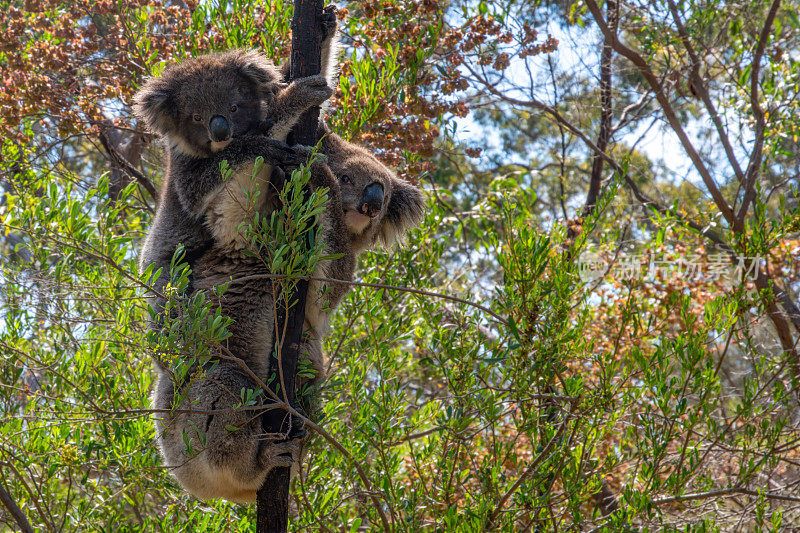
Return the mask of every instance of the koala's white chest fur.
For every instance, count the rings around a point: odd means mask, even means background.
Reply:
[[[215,193],[211,194],[206,203],[205,211],[207,224],[218,244],[225,247],[231,247],[236,250],[245,248],[247,241],[246,236],[247,228],[256,213],[263,213],[267,202],[269,182],[272,169],[271,165],[261,164],[256,172],[254,161],[236,168],[232,174]]]

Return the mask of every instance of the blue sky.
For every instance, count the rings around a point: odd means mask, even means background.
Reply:
[[[535,85],[531,94],[529,84],[523,83],[525,91],[514,87],[511,83],[506,83],[501,88],[510,96],[525,100],[531,96],[551,105],[555,100],[548,60],[554,64],[556,73],[592,80],[599,85],[599,43],[601,39],[599,29],[574,26],[567,27],[559,25],[554,17],[538,28],[540,39],[551,33],[559,42],[558,49],[548,57],[544,54],[520,60],[515,58],[507,71],[507,80],[528,80],[528,67],[535,76]],[[654,123],[650,120],[642,121],[637,129],[619,132],[614,140],[630,146],[637,142],[636,148],[669,172],[664,178],[676,184],[685,181],[695,184],[701,191],[705,191],[705,187],[674,132],[661,117]],[[729,179],[730,165],[719,148],[719,143],[715,133],[711,137],[706,136],[710,122],[707,115],[703,114],[685,126],[688,135],[697,149],[709,159],[711,173],[719,183]],[[481,146],[494,151],[499,149],[499,136],[487,132],[485,127],[469,116],[458,120],[456,139],[474,146]],[[726,113],[724,103],[717,102],[717,107],[729,129],[741,166],[746,166],[748,146],[752,141],[752,131],[742,130],[734,121],[734,113]],[[569,93],[569,84],[555,87],[560,94]],[[589,130],[590,138],[597,133]]]

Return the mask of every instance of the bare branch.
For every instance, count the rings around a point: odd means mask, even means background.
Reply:
[[[776,298],[775,283],[766,271],[760,270],[755,280],[755,284],[765,302],[767,314],[775,328],[782,348],[788,357],[788,362],[792,372],[793,382],[793,389],[800,392],[800,359],[792,333],[788,322],[776,303]]]
[[[692,86],[698,94],[706,108],[715,127],[727,157],[740,183],[744,181],[744,174],[735,155],[729,138],[721,121],[719,114],[710,98],[707,86],[700,75],[700,67],[701,61],[691,42],[688,34],[679,14],[674,0],[668,0],[669,7],[680,38],[691,60],[691,69],[690,73]]]
[[[608,39],[614,50],[632,62],[649,84],[655,95],[669,124],[678,137],[683,147],[702,179],[718,208],[728,223],[733,226],[735,222],[734,214],[730,206],[723,196],[700,155],[695,148],[688,137],[664,91],[663,86],[652,71],[643,57],[633,50],[621,43],[602,15],[600,8],[595,0],[587,0],[587,5],[603,35]]]
[[[730,252],[730,248],[723,238],[708,228],[700,225],[693,221],[689,220],[645,195],[615,159],[602,150],[585,134],[562,115],[554,108],[535,99],[525,101],[509,97],[500,92],[491,84],[474,71],[469,65],[465,64],[466,68],[483,84],[488,91],[504,101],[511,104],[539,110],[548,114],[558,123],[562,125],[582,141],[593,153],[598,154],[617,171],[638,201],[645,207],[653,208],[662,215],[674,217],[701,234],[724,249]]]
[[[754,187],[762,166],[764,137],[766,126],[765,114],[759,102],[759,78],[761,62],[776,14],[780,4],[780,0],[773,0],[759,36],[759,40],[754,54],[751,69],[751,82],[750,99],[752,111],[755,119],[755,138],[753,150],[748,164],[747,175],[744,186],[744,194],[741,206],[737,215],[737,226],[742,227],[750,204],[755,195]]]
[[[109,138],[108,128],[114,126],[107,126],[100,128],[99,139],[103,147],[112,161],[112,165],[117,169],[124,170],[127,174],[135,179],[148,193],[154,200],[158,201],[158,194],[155,187],[151,181],[130,162],[126,156],[114,142]],[[133,149],[137,145],[142,145],[141,134],[129,140],[129,148]],[[134,151],[138,154],[141,154],[141,146]]]
[[[610,37],[605,35],[601,53],[600,66],[601,71],[600,78],[601,113],[600,126],[597,143],[598,152],[594,152],[588,193],[581,216],[586,216],[593,211],[601,190],[603,165],[604,160],[600,153],[606,151],[611,135],[611,124],[613,107],[612,96],[612,58],[613,52]],[[619,6],[616,0],[607,0],[606,6],[609,22],[610,30],[615,37],[617,30]]]
[[[0,483],[0,500],[17,523],[20,528],[20,531],[24,533],[33,533],[33,530],[27,518],[11,495],[6,490],[2,483]]]
[[[624,127],[637,118],[636,116],[630,117],[628,115],[634,115],[640,111],[651,102],[650,94],[648,92],[644,92],[639,99],[639,100],[627,106],[623,109],[617,122],[611,129],[612,134]]]
[[[676,502],[680,502],[734,495],[741,494],[757,497],[762,497],[781,501],[796,502],[800,503],[800,497],[796,497],[752,490],[741,487],[731,487],[729,488],[699,493],[693,493],[684,495],[654,499],[651,503],[658,504],[662,504]]]

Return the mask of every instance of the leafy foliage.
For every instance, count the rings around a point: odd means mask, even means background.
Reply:
[[[800,219],[798,212],[798,20],[796,2],[578,2],[378,0],[340,4],[346,50],[329,122],[346,137],[363,144],[430,192],[426,221],[400,246],[363,255],[357,284],[336,312],[326,347],[333,373],[321,390],[318,434],[292,487],[294,530],[380,530],[383,513],[392,531],[663,530],[711,531],[792,529],[800,524],[798,454]],[[227,322],[204,297],[183,297],[189,274],[177,253],[168,291],[184,317],[148,339],[143,293],[156,273],[137,269],[136,256],[157,204],[153,194],[163,174],[159,149],[130,117],[130,97],[145,77],[184,57],[232,47],[257,47],[279,63],[289,56],[291,2],[238,0],[212,2],[0,1],[5,16],[0,23],[0,164],[5,192],[0,209],[0,302],[0,487],[34,527],[46,530],[254,530],[254,508],[221,502],[200,502],[185,495],[159,463],[150,408],[154,358],[180,360],[187,351],[200,358],[225,337]],[[273,271],[297,276],[322,257],[291,242],[317,242],[310,222],[327,199],[322,192],[304,201],[290,190],[304,183],[300,172],[284,191],[285,208],[245,229],[252,248],[267,257]],[[18,528],[9,506],[0,507],[0,524]]]

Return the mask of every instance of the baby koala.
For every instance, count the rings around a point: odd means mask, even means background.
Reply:
[[[322,262],[313,276],[352,281],[353,269],[359,255],[379,242],[388,248],[413,227],[420,223],[423,217],[425,204],[421,190],[412,184],[399,178],[366,149],[343,139],[332,131],[323,119],[318,126],[321,135],[320,152],[326,156],[326,164],[335,179],[335,184],[331,189],[337,188],[336,203],[329,204],[327,217],[320,222],[325,236],[325,228],[330,227],[329,234],[339,233],[344,227],[346,238],[336,240],[336,246],[328,247],[329,253],[343,253],[341,260]],[[333,284],[311,279],[306,302],[304,330],[308,340],[303,348],[316,373],[314,384],[324,379],[327,367],[322,349],[322,339],[327,335],[332,312],[351,288],[349,284]]]
[[[271,61],[254,51],[238,50],[198,57],[168,68],[162,76],[149,79],[134,98],[134,112],[148,129],[160,135],[166,142],[167,169],[157,212],[140,256],[141,269],[154,264],[163,271],[155,284],[156,291],[163,289],[169,278],[170,263],[178,244],[183,244],[190,263],[212,245],[240,249],[246,246],[241,225],[256,212],[263,212],[271,200],[272,189],[267,185],[274,165],[297,165],[308,157],[309,149],[292,149],[283,142],[288,132],[304,111],[327,100],[332,92],[323,76],[313,76],[299,79],[286,85]],[[219,165],[225,159],[233,172],[229,180],[224,181]],[[254,132],[259,124],[273,124],[268,135]],[[258,156],[264,158],[264,163],[254,177],[254,165]],[[150,301],[159,312],[164,302],[151,295]]]
[[[409,229],[421,221],[424,213],[424,200],[420,189],[396,176],[394,172],[384,165],[369,151],[355,144],[346,141],[332,131],[325,121],[321,121],[319,126],[322,136],[321,151],[327,158],[327,163],[337,179],[341,192],[345,223],[352,235],[352,243],[355,253],[359,254],[377,242],[390,246]]]

